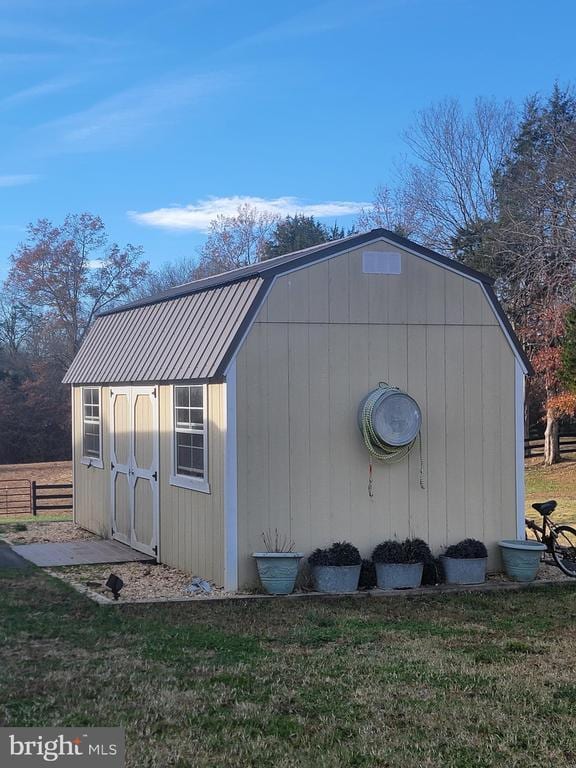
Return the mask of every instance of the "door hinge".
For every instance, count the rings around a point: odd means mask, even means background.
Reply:
[[[157,482],[158,478],[157,477],[157,471],[155,471],[152,475],[153,479]]]
[[[111,398],[112,398],[114,394],[112,389],[110,389],[109,392]]]
[[[157,397],[156,388],[155,386],[152,391],[152,395],[155,399]]]
[[[115,465],[111,460],[111,470],[113,470],[115,466]]]
[[[158,548],[156,544],[152,549],[153,549],[154,554],[157,556],[158,552]]]

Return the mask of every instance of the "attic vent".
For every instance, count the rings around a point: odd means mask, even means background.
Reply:
[[[368,251],[364,251],[362,255],[363,259],[363,273],[370,274],[401,274],[401,255],[396,252]]]

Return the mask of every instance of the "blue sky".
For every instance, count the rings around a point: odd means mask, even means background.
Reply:
[[[576,24],[576,6],[569,0],[552,3],[484,0],[266,0],[0,0],[0,276],[29,222],[45,216],[57,223],[69,212],[88,211],[102,216],[114,241],[142,244],[152,265],[194,252],[205,236],[206,223],[217,211],[232,212],[240,198],[252,198],[283,213],[298,210],[347,222],[358,207],[371,200],[375,185],[393,180],[395,159],[403,152],[401,134],[419,108],[450,95],[469,105],[477,94],[521,102],[530,92],[548,92],[556,79],[563,85],[576,79],[573,34]]]

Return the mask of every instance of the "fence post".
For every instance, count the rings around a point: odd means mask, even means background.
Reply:
[[[32,515],[34,516],[38,515],[37,514],[36,508],[37,502],[36,481],[32,481],[31,485],[32,493]]]

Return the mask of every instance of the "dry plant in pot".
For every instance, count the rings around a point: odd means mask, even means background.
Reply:
[[[295,543],[286,536],[279,533],[277,528],[273,532],[269,529],[261,534],[264,545],[265,551],[252,553],[256,563],[261,584],[265,591],[271,594],[290,594],[293,590],[298,572],[299,562],[304,557],[303,553],[294,551]]]

